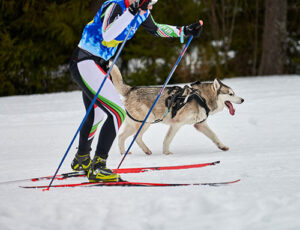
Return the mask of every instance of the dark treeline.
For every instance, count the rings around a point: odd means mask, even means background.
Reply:
[[[160,23],[180,26],[190,24],[201,18],[204,22],[204,28],[201,37],[193,40],[184,59],[181,63],[173,77],[171,83],[190,82],[196,80],[210,80],[216,77],[223,78],[239,76],[249,76],[279,74],[300,74],[300,28],[299,1],[293,0],[177,0],[160,0],[154,7],[152,13],[156,22]],[[85,24],[91,20],[103,2],[94,0],[0,0],[0,96],[41,93],[72,90],[76,88],[68,72],[68,64],[71,54],[78,43]],[[127,83],[134,85],[162,84],[177,59],[182,47],[178,39],[166,39],[154,37],[141,28],[133,39],[127,43],[118,63]]]

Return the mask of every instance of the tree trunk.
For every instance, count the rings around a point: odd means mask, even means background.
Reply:
[[[286,42],[287,33],[286,29],[287,11],[287,0],[265,0],[265,16],[263,37],[262,52],[261,62],[260,63],[259,74],[262,75],[283,74],[286,61]]]

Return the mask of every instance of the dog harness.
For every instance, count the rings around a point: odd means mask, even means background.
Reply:
[[[210,110],[208,107],[206,101],[196,90],[191,87],[186,85],[184,88],[178,87],[180,86],[175,86],[169,89],[168,93],[172,95],[167,98],[165,102],[167,109],[172,111],[172,118],[174,118],[179,110],[188,103],[192,101],[192,100],[196,100],[199,105],[205,109],[207,118],[209,115]],[[173,90],[174,91],[176,92],[172,94]]]
[[[200,106],[205,109],[206,113],[206,118],[203,120],[196,123],[201,123],[205,121],[208,118],[210,110],[207,105],[205,98],[202,97],[196,90],[191,87],[186,85],[183,88],[179,86],[169,87],[168,90],[169,97],[167,97],[165,101],[166,111],[161,119],[158,119],[154,121],[145,123],[149,123],[153,124],[157,123],[162,122],[169,112],[171,112],[171,118],[173,119],[176,115],[178,111],[193,100],[197,100],[196,101],[199,105]],[[142,123],[143,121],[135,119],[126,109],[126,113],[130,119],[134,120],[134,121]],[[133,87],[133,89],[137,88],[138,87]]]

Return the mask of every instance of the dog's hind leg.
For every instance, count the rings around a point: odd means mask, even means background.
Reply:
[[[204,122],[195,124],[194,126],[197,130],[201,132],[210,139],[216,144],[218,148],[224,151],[228,151],[230,149],[222,143],[218,138],[214,132],[210,129],[205,120]]]
[[[167,155],[172,154],[172,152],[170,152],[169,148],[170,144],[173,139],[175,135],[182,125],[179,123],[174,123],[172,124],[171,124],[166,136],[163,143],[163,153]]]
[[[146,145],[143,141],[142,139],[145,132],[150,126],[150,124],[149,123],[145,123],[139,134],[136,139],[136,142],[139,146],[147,155],[151,155],[152,153],[151,151]],[[140,125],[141,124],[135,126],[137,127],[136,132],[139,129]]]
[[[124,125],[122,133],[119,134],[118,139],[118,144],[120,152],[122,155],[125,154],[126,150],[125,149],[125,142],[128,137],[136,134],[141,124],[128,119],[127,117],[124,122],[123,127]],[[142,139],[144,132],[149,128],[150,124],[145,123],[144,127],[142,129],[136,139],[136,142],[139,146],[147,155],[151,155],[152,153],[150,149],[146,146]],[[127,153],[130,154],[131,154],[131,152]]]

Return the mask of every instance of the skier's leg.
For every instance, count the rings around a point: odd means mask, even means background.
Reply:
[[[105,115],[104,112],[95,105],[94,106],[94,107],[91,111],[88,117],[81,130],[79,140],[79,151],[77,152],[90,152],[91,148],[91,145],[98,127],[101,122],[104,118]],[[83,99],[85,106],[86,110],[87,110],[91,103],[91,101],[88,96],[84,93],[83,94]]]
[[[107,115],[106,120],[101,129],[100,133],[97,147],[91,170],[90,169],[88,177],[90,181],[117,181],[120,179],[118,175],[113,174],[110,170],[106,168],[106,160],[108,156],[108,153],[115,138],[121,125],[125,118],[125,111],[121,100],[118,94],[111,81],[107,80],[101,92],[96,101],[97,109],[102,109]],[[104,79],[106,75],[105,71],[98,65],[92,60],[85,60],[77,64],[78,68],[79,74],[84,85],[82,88],[85,93],[91,98],[93,98],[97,89]]]

